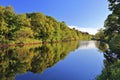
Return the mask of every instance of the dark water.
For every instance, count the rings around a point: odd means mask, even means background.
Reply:
[[[96,77],[101,74],[101,70],[102,71],[104,67],[104,63],[103,60],[105,59],[103,53],[97,49],[97,42],[93,41],[82,41],[76,42],[78,41],[72,41],[74,42],[58,43],[54,44],[38,45],[31,46],[15,47],[6,48],[0,49],[0,80],[7,80],[5,79],[12,80],[95,80]]]

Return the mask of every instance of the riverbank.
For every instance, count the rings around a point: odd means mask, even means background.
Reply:
[[[18,42],[11,41],[6,43],[0,43],[0,48],[4,47],[17,46],[31,45],[42,44],[50,44],[63,42],[67,42],[76,41],[80,41],[75,39],[73,40],[61,40],[57,41],[59,40],[55,41],[49,41],[35,40],[31,40],[30,42],[30,40]]]

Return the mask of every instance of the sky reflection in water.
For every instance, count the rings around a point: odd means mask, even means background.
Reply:
[[[83,41],[79,42],[80,46],[76,49],[68,54],[66,58],[65,59],[58,62],[58,63],[51,67],[46,69],[43,73],[34,73],[29,71],[24,74],[17,74],[16,76],[16,80],[91,80],[95,79],[96,76],[100,74],[104,66],[103,59],[104,61],[104,57],[103,54],[99,52],[95,45],[95,42],[93,41]]]

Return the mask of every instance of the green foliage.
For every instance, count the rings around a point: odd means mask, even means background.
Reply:
[[[74,29],[70,29],[66,24],[65,22],[58,22],[57,20],[50,16],[47,16],[42,13],[35,13],[19,14],[15,14],[14,9],[10,6],[5,7],[1,6],[0,7],[0,16],[1,14],[0,19],[0,44],[2,40],[3,41],[6,41],[4,40],[11,42],[15,42],[15,43],[19,42],[23,42],[31,39],[32,40],[39,40],[43,42],[47,42],[64,41],[76,40],[83,39],[87,39],[87,40],[91,38],[89,34],[88,33],[84,33]]]
[[[109,9],[112,13],[109,15],[108,16],[106,20],[104,25],[105,29],[104,30],[104,34],[107,38],[106,37],[107,40],[110,44],[110,48],[113,52],[118,53],[120,52],[120,0],[108,0],[109,2]],[[101,33],[100,36],[102,36]]]
[[[110,47],[113,52],[120,54],[120,35],[117,35],[113,37],[110,42]]]
[[[25,27],[21,28],[19,29],[21,30],[16,31],[15,34],[15,39],[18,40],[22,41],[26,39],[27,38],[32,38],[33,36],[33,30],[32,32],[31,28]]]
[[[109,8],[111,12],[112,10],[112,12],[107,18],[104,25],[105,29],[105,35],[109,37],[109,42],[111,38],[118,34],[120,34],[120,1],[118,0],[108,0],[109,2]]]
[[[95,39],[103,39],[101,40],[105,39],[105,35],[103,29],[102,29],[98,30],[98,31],[95,35]]]

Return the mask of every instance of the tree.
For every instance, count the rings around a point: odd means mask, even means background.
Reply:
[[[105,26],[106,30],[105,28],[105,34],[108,35],[110,34],[110,36],[113,32],[113,34],[116,33],[120,34],[120,14],[119,16],[120,12],[120,0],[107,0],[111,3],[109,3],[109,8],[111,12],[112,10],[112,14],[109,15],[105,22],[104,28]]]
[[[28,38],[32,38],[33,36],[33,31],[30,29],[32,28],[24,27],[23,28],[19,28],[21,29],[15,32],[15,39],[21,41],[21,42],[26,39]]]
[[[102,29],[98,30],[99,31],[95,34],[95,38],[98,39],[104,40],[105,38],[104,30]]]

